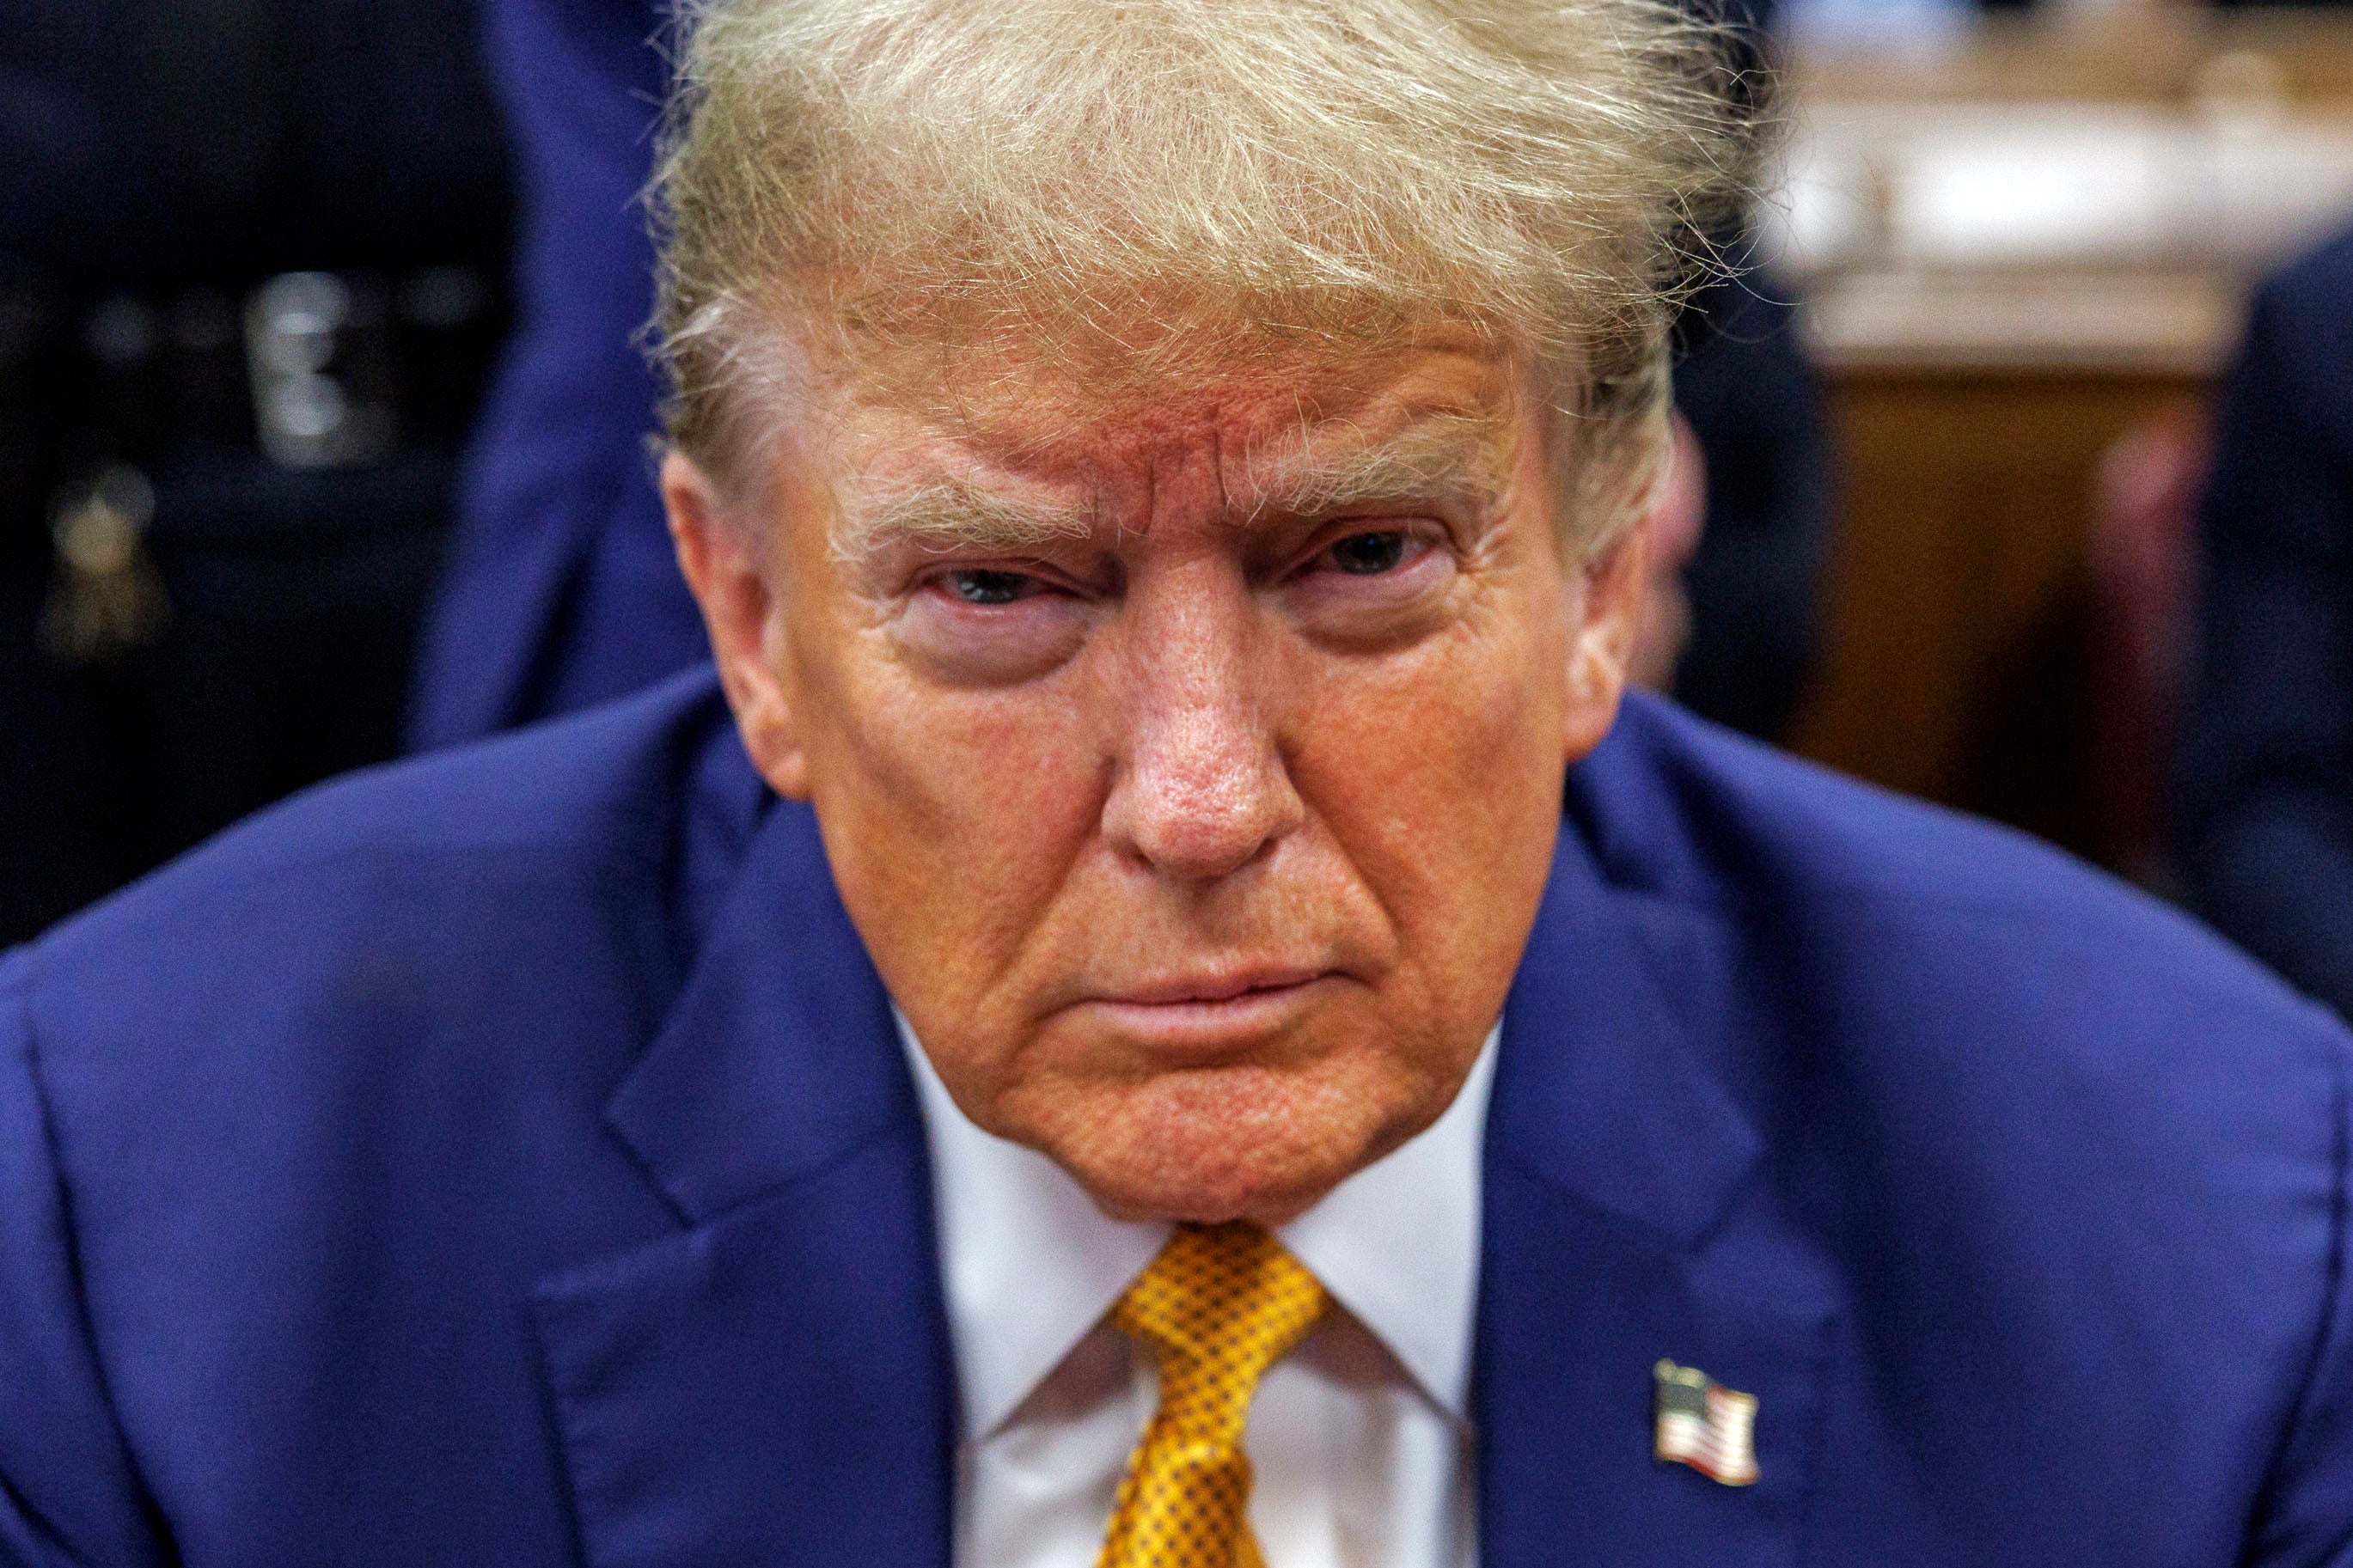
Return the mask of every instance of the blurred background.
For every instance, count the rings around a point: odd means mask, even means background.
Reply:
[[[1804,301],[1804,338],[1821,374],[1839,477],[1820,655],[1788,741],[1802,752],[1882,784],[2014,822],[2144,881],[2168,879],[2165,785],[2180,720],[2196,610],[2194,511],[2208,464],[2209,406],[2242,333],[2251,287],[2263,273],[2353,218],[2353,9],[2207,8],[2105,0],[1971,14],[1957,7],[1822,0],[1790,14],[1793,135],[1764,245],[1778,284]]]
[[[437,579],[463,443],[505,328],[512,206],[506,134],[492,99],[469,0],[13,0],[0,10],[0,942],[20,938],[282,793],[398,749],[417,623]]]
[[[1755,13],[1790,130],[1751,233],[1719,237],[1758,268],[1701,296],[1679,331],[1683,464],[1653,525],[1665,560],[1646,675],[1701,711],[1869,781],[2009,821],[2209,914],[2309,990],[2353,1008],[2353,242],[2328,242],[2353,223],[2353,6],[2219,5],[2183,0],[1786,0]],[[0,16],[0,942],[19,939],[263,803],[335,770],[490,733],[632,689],[697,657],[699,630],[667,557],[644,440],[656,390],[631,338],[650,307],[649,251],[637,209],[662,82],[661,6],[645,0],[21,0]]]

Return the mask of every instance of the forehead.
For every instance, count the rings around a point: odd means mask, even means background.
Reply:
[[[1380,356],[1261,355],[1129,383],[1083,374],[1064,362],[944,358],[927,384],[899,378],[836,381],[825,421],[839,476],[880,481],[944,465],[1053,484],[1100,484],[1171,465],[1272,469],[1301,458],[1336,456],[1396,441],[1502,447],[1520,436],[1522,412],[1533,405],[1523,371],[1512,357],[1474,343],[1409,344]]]

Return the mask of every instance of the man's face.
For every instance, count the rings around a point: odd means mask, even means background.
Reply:
[[[812,400],[759,499],[724,503],[683,458],[664,471],[674,525],[753,757],[781,793],[812,800],[845,906],[957,1104],[983,1128],[1048,1152],[1114,1215],[1279,1222],[1432,1121],[1454,1096],[1501,1008],[1550,865],[1565,766],[1608,729],[1641,584],[1637,543],[1595,572],[1565,566],[1556,538],[1557,475],[1518,374],[1488,354],[1430,347],[1353,374],[1311,369],[1204,378],[1178,395],[1096,404],[1038,377],[998,375],[954,415],[844,394]]]

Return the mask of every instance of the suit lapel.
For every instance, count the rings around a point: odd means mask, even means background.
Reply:
[[[758,834],[670,1021],[607,1106],[608,1121],[681,1215],[681,1231],[541,1282],[533,1302],[588,1562],[601,1568],[744,1564],[940,1565],[947,1563],[954,1440],[953,1373],[936,1262],[927,1157],[913,1086],[895,1042],[886,996],[836,895],[813,819],[803,806],[779,805]]]
[[[1480,1437],[1482,1562],[1493,1568],[1565,1563],[1785,1564],[1799,1562],[1834,1293],[1830,1273],[1807,1244],[1782,1224],[1757,1170],[1763,1144],[1740,1106],[1710,1075],[1634,936],[1628,896],[1608,886],[1576,834],[1565,832],[1545,901],[1507,1007],[1484,1163],[1482,1258],[1474,1384]],[[1756,1485],[1735,1489],[1652,1458],[1653,1365],[1668,1358],[1757,1398]]]

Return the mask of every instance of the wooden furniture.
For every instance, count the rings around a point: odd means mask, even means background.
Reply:
[[[1891,367],[1846,369],[1835,377],[1831,406],[1845,500],[1831,572],[1825,653],[1792,740],[1802,753],[1880,784],[2025,826],[2077,851],[2121,866],[2137,858],[2138,824],[2117,821],[2111,800],[2153,784],[2102,776],[2112,764],[2094,705],[2100,693],[2094,584],[2086,574],[2086,546],[2096,470],[2117,440],[2143,422],[2196,408],[2204,387],[2198,376],[2088,369]]]

